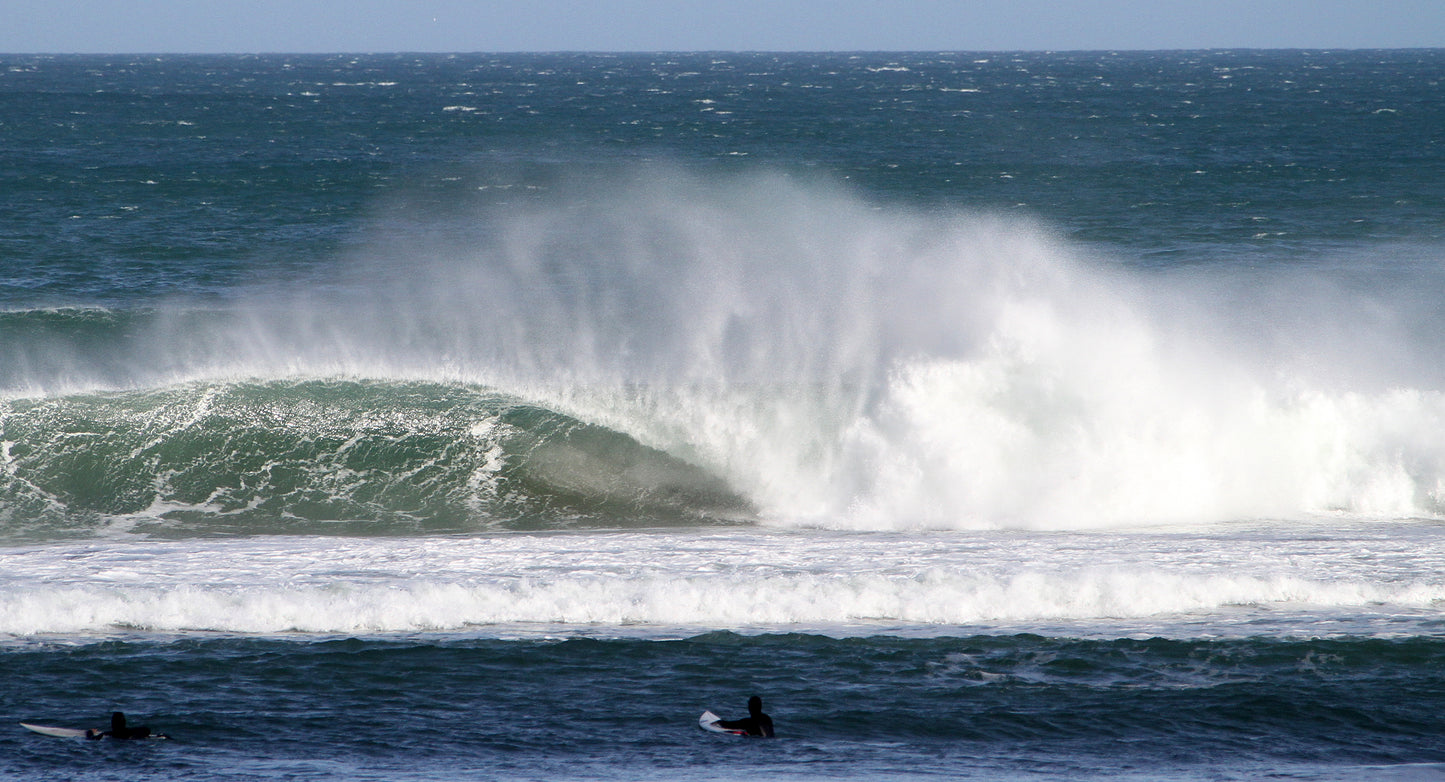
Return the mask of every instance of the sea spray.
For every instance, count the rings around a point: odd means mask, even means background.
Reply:
[[[1055,528],[1188,522],[1337,511],[1389,516],[1439,514],[1442,448],[1427,435],[1445,410],[1440,395],[1409,359],[1429,349],[1433,324],[1399,284],[1363,289],[1286,270],[1262,281],[1247,274],[1206,282],[1186,274],[1133,273],[1082,253],[1024,220],[874,207],[836,190],[760,176],[717,184],[671,178],[641,182],[502,223],[504,253],[467,255],[470,274],[502,267],[502,284],[477,283],[489,302],[500,290],[541,304],[477,309],[506,312],[519,359],[496,358],[535,395],[713,469],[757,501],[772,522],[869,528],[1021,526]],[[577,279],[585,279],[589,298],[573,299]],[[534,312],[573,313],[543,323]]]
[[[1295,286],[1288,270],[1259,281],[1244,273],[1205,281],[1182,274],[1135,271],[1070,245],[1032,222],[989,215],[881,206],[835,186],[766,172],[705,180],[675,169],[648,168],[518,203],[461,205],[441,215],[399,211],[371,249],[342,262],[329,286],[288,294],[261,288],[218,309],[175,304],[125,318],[125,328],[96,336],[91,315],[36,314],[35,345],[6,348],[24,359],[6,380],[12,397],[43,389],[129,388],[161,391],[188,383],[338,380],[388,384],[404,395],[437,392],[421,406],[444,405],[456,388],[482,389],[587,424],[677,460],[732,487],[767,523],[871,529],[1014,527],[1048,529],[1191,522],[1342,512],[1390,517],[1435,516],[1445,511],[1445,443],[1430,435],[1445,421],[1445,398],[1409,358],[1429,350],[1441,328],[1404,285],[1360,289],[1319,277]],[[608,485],[632,485],[624,475],[603,478],[533,455],[533,466],[575,499],[566,506],[605,508],[615,526],[634,527],[639,506],[610,504]],[[496,505],[454,504],[455,481],[429,495],[426,483],[392,475],[390,491],[418,495],[398,507],[464,530],[495,513]],[[316,494],[341,505],[302,518],[376,517],[337,476],[346,459],[320,449],[316,469],[287,496]],[[100,502],[97,510],[135,512],[132,502]],[[420,465],[453,449],[444,435]],[[358,407],[336,412],[342,419],[367,417]],[[8,323],[30,324],[29,313],[8,313]]]

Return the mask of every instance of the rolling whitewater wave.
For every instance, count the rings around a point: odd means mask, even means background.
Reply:
[[[1143,628],[1151,633],[1182,616],[1239,613],[1238,623],[1267,627],[1268,610],[1288,611],[1308,602],[1318,613],[1360,611],[1381,604],[1408,618],[1427,614],[1445,595],[1445,589],[1417,586],[1385,588],[1359,584],[1326,584],[1305,579],[1199,578],[1121,573],[1076,575],[1051,579],[1032,574],[1002,581],[957,574],[922,581],[861,575],[846,580],[807,576],[740,579],[594,576],[574,579],[508,579],[487,583],[435,583],[418,574],[410,583],[215,587],[195,583],[171,587],[94,585],[40,588],[0,598],[0,636],[54,633],[102,634],[122,629],[167,633],[203,631],[233,633],[373,634],[462,631],[479,628],[527,633],[563,632],[581,627],[659,629],[719,627],[795,628],[868,634],[882,628],[979,626],[1036,628],[1053,623]],[[1241,603],[1265,607],[1253,610],[1237,608]]]
[[[1280,632],[1393,636],[1436,631],[1445,587],[1430,575],[1439,567],[1438,535],[1427,524],[1377,533],[1318,525],[1308,547],[1261,526],[1242,535],[1168,532],[1079,533],[1063,545],[1054,533],[1002,532],[965,536],[769,530],[733,526],[708,529],[397,537],[272,536],[132,542],[123,548],[82,540],[0,551],[0,638],[50,633],[183,632],[346,634],[474,632],[505,636],[546,634],[651,635],[719,627],[866,635],[908,627],[920,634],[955,633],[967,627],[1081,635],[1251,636]],[[1260,553],[1259,540],[1278,544]]]
[[[829,187],[770,174],[709,180],[656,171],[517,204],[481,204],[439,217],[397,210],[368,252],[289,294],[273,285],[216,305],[162,303],[126,311],[83,308],[0,312],[6,523],[89,527],[97,517],[164,517],[172,530],[429,531],[735,521],[864,529],[957,528],[1071,529],[1291,517],[1331,513],[1397,518],[1445,516],[1445,414],[1441,373],[1428,358],[1445,342],[1445,320],[1422,294],[1444,269],[1431,249],[1411,248],[1411,263],[1362,281],[1332,275],[1329,264],[1173,271],[1132,270],[1073,248],[1033,223],[999,217],[880,207]],[[1372,248],[1385,267],[1399,248]]]

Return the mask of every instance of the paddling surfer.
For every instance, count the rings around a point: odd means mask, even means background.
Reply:
[[[128,726],[125,715],[121,712],[113,712],[111,718],[111,726],[109,730],[102,730],[94,729],[87,731],[86,738],[91,739],[111,738],[125,740],[152,738],[152,733],[148,726],[138,726],[134,727]],[[159,734],[155,734],[155,738],[164,738]]]
[[[716,725],[732,730],[745,730],[748,736],[769,737],[774,737],[773,723],[770,717],[762,711],[762,702],[760,697],[755,695],[750,698],[748,702],[749,717],[737,720],[719,720]]]

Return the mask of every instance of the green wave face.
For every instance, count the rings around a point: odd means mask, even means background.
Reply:
[[[737,521],[751,513],[747,502],[710,474],[618,432],[482,388],[438,384],[341,381],[273,382],[228,384],[190,384],[166,389],[13,400],[0,404],[0,535],[11,538],[82,534],[123,521],[141,533],[169,536],[232,534],[422,534],[499,529],[627,528]]]

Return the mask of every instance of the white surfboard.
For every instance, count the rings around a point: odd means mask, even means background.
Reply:
[[[699,727],[703,730],[710,732],[733,735],[747,735],[745,730],[724,728],[717,724],[722,719],[709,710],[703,712],[699,719]]]
[[[72,738],[83,737],[87,735],[88,731],[84,729],[44,726],[22,722],[20,725],[34,732],[44,735],[65,738]]]

